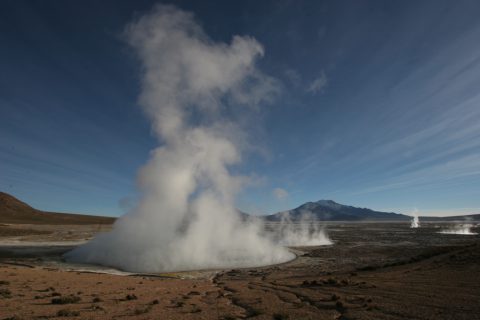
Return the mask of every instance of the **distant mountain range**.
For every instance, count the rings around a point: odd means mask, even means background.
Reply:
[[[339,204],[331,200],[322,200],[315,202],[308,202],[294,209],[273,214],[265,217],[267,221],[280,221],[282,217],[288,215],[291,220],[299,220],[308,215],[311,219],[325,221],[404,221],[411,220],[411,217],[403,214],[399,214],[391,212],[384,212],[376,211],[366,208],[361,208]]]
[[[276,213],[271,215],[256,217],[267,221],[281,221],[283,217],[287,216],[293,221],[297,221],[307,216],[314,220],[325,221],[351,221],[355,222],[370,221],[408,221],[412,219],[410,216],[391,212],[384,212],[376,211],[366,208],[361,208],[340,204],[330,200],[322,200],[315,202],[308,202],[294,209]],[[0,192],[0,223],[37,224],[112,224],[116,218],[90,215],[63,213],[57,213],[42,211],[34,208],[12,196],[6,193]],[[420,216],[420,222],[424,221],[480,221],[480,214],[473,215],[442,217],[428,217]],[[243,219],[248,219],[252,217],[248,213],[239,212]]]
[[[287,216],[293,221],[300,220],[304,217],[309,217],[314,220],[327,221],[408,221],[413,218],[407,215],[390,212],[375,211],[367,208],[361,208],[340,204],[330,200],[320,200],[316,202],[308,202],[294,209],[276,213],[264,217],[268,221],[281,221],[283,217]],[[419,216],[420,221],[480,221],[480,214],[475,215],[440,217],[429,217]]]
[[[452,216],[440,217],[420,216],[419,218],[420,222],[434,222],[438,221],[445,222],[457,222],[461,221],[466,223],[471,222],[480,222],[480,214],[470,214],[472,215]]]

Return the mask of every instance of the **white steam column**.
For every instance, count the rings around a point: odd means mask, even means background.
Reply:
[[[263,229],[258,225],[241,221],[235,209],[234,198],[248,177],[230,175],[229,167],[240,162],[242,151],[250,147],[247,133],[248,115],[262,103],[270,101],[279,91],[277,81],[259,71],[254,62],[264,54],[262,45],[249,36],[234,36],[230,43],[217,43],[208,37],[194,19],[193,15],[171,6],[158,5],[150,12],[128,26],[125,33],[129,44],[135,49],[142,67],[141,90],[139,102],[152,122],[152,126],[161,146],[151,151],[150,161],[139,172],[139,182],[143,196],[136,207],[117,221],[112,231],[97,238],[65,255],[71,261],[107,265],[129,271],[146,272],[256,266],[285,262],[295,257],[288,250],[263,236]]]
[[[419,222],[418,209],[416,208],[415,207],[412,213],[412,217],[411,226],[409,227],[414,228],[419,228],[420,226]]]

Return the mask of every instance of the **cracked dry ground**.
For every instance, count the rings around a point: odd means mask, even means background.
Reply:
[[[0,319],[118,319],[331,319],[480,319],[480,238],[476,236],[445,236],[437,234],[434,228],[411,230],[401,225],[351,225],[331,226],[329,231],[336,244],[328,247],[297,248],[300,258],[286,264],[261,268],[219,271],[192,279],[183,279],[147,276],[120,276],[101,274],[70,272],[46,268],[25,259],[4,259],[0,261]],[[180,273],[169,276],[189,275]]]

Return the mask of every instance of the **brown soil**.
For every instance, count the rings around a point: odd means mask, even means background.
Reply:
[[[43,235],[53,233],[50,231],[45,231],[32,229],[11,227],[7,225],[0,225],[0,238],[5,237],[14,237],[32,235]]]
[[[112,225],[98,224],[90,225],[82,224],[60,225],[32,224],[10,224],[8,225],[0,225],[0,245],[2,240],[16,240],[22,242],[50,242],[83,241],[91,239],[96,234],[100,232],[105,232],[111,230]]]
[[[157,276],[122,276],[92,273],[72,272],[45,266],[47,258],[37,257],[7,256],[0,258],[0,319],[117,319],[352,319],[480,319],[480,236],[441,235],[433,224],[420,229],[409,229],[406,223],[359,224],[329,225],[328,230],[336,244],[326,247],[294,248],[299,254],[298,259],[283,265],[260,268],[162,274]]]

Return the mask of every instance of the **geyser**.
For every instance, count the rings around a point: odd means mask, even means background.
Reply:
[[[245,124],[249,121],[240,121],[248,111],[264,102],[268,102],[278,90],[275,80],[259,71],[254,62],[263,55],[263,48],[254,38],[243,36],[234,36],[230,44],[213,42],[195,21],[192,14],[171,6],[159,5],[128,26],[126,32],[127,41],[135,50],[142,65],[142,83],[139,103],[153,123],[153,129],[161,142],[159,147],[152,151],[149,161],[139,172],[139,183],[142,196],[136,207],[116,222],[111,232],[99,235],[91,241],[65,255],[69,261],[106,265],[134,272],[161,272],[165,271],[255,266],[286,262],[295,256],[287,250],[261,234],[263,230],[258,224],[242,222],[235,209],[234,197],[248,178],[230,174],[229,168],[240,162],[242,150],[248,147]]]
[[[415,208],[413,212],[412,211],[412,215],[411,228],[419,228],[420,224],[419,225],[418,209]]]
[[[414,216],[411,222],[411,228],[418,228],[419,226],[419,220],[418,216]]]

